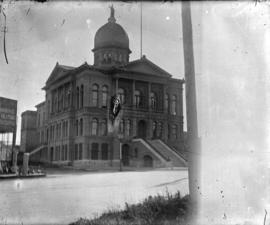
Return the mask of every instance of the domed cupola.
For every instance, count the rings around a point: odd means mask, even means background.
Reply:
[[[127,34],[124,29],[120,25],[116,23],[116,20],[114,16],[114,10],[113,6],[110,7],[111,13],[108,22],[99,28],[95,35],[94,42],[94,49],[92,50],[94,53],[94,65],[100,66],[102,65],[104,66],[123,65],[129,62],[129,55],[131,52],[129,48],[129,39]]]

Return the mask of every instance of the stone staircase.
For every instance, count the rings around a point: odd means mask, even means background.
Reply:
[[[168,161],[168,160],[172,162],[172,166],[179,167],[185,167],[187,166],[187,162],[185,158],[183,157],[175,150],[171,148],[159,139],[154,139],[156,140],[146,140],[147,143],[153,148]]]

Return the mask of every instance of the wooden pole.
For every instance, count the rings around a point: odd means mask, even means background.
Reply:
[[[142,0],[140,3],[140,58],[142,58]]]
[[[199,200],[199,196],[201,192],[200,181],[200,145],[198,135],[197,109],[196,100],[196,92],[195,71],[194,66],[193,45],[192,26],[191,15],[190,2],[186,1],[182,3],[182,18],[183,40],[184,56],[184,60],[186,91],[186,107],[187,123],[188,145],[188,162],[189,184],[189,191],[194,210],[198,209]]]

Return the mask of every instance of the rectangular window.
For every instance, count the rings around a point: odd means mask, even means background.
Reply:
[[[77,160],[78,160],[78,144],[75,144],[75,152],[74,159]]]
[[[96,160],[98,159],[98,146],[99,148],[98,143],[92,143],[92,147],[91,154],[92,152],[91,157],[91,159]]]
[[[90,146],[91,145],[87,144],[87,159],[90,159],[91,157],[91,153]]]
[[[62,145],[61,159],[63,162],[65,159],[65,147],[66,146]]]
[[[83,119],[81,117],[80,122],[80,136],[84,135],[83,134]]]
[[[83,156],[82,158],[83,152],[83,146],[81,142],[79,145],[79,160],[82,160]]]

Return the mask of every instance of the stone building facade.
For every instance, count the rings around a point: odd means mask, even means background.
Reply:
[[[131,166],[135,167],[148,166],[160,167],[170,164],[170,160],[163,144],[169,149],[173,150],[175,154],[183,155],[183,87],[184,81],[180,79],[173,79],[172,75],[160,68],[144,56],[140,59],[129,62],[130,53],[128,36],[125,30],[115,21],[113,8],[107,23],[96,32],[93,51],[94,57],[94,65],[85,63],[78,67],[73,67],[56,64],[43,89],[46,93],[44,102],[37,105],[36,120],[36,131],[40,145],[47,145],[40,154],[40,160],[59,165],[66,164],[78,167],[103,168],[118,166],[120,157],[124,166]],[[120,96],[122,107],[117,135],[114,133],[110,133],[109,104],[111,97],[116,94]],[[161,143],[153,142],[158,139]],[[172,153],[168,155],[173,157]]]

